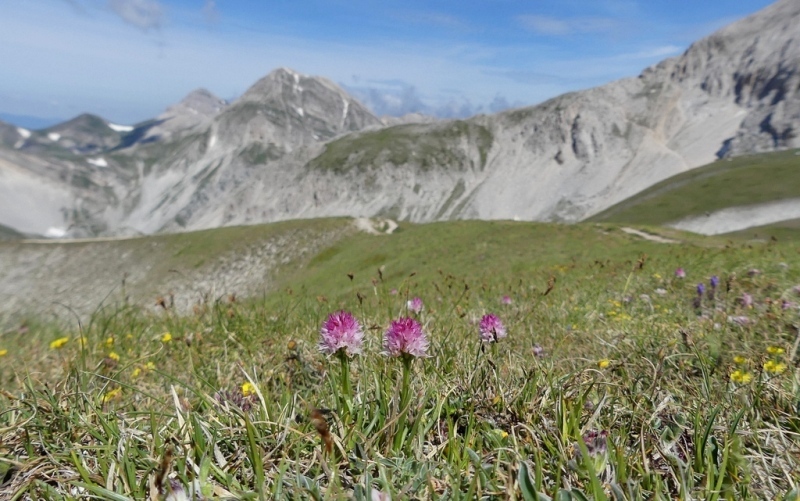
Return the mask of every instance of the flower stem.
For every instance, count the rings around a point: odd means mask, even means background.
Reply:
[[[399,413],[394,441],[394,450],[398,452],[402,444],[406,426],[410,396],[410,378],[412,357],[407,355],[402,356],[403,372],[403,378],[400,395]]]
[[[352,393],[349,375],[349,359],[344,350],[339,350],[337,353],[341,366],[341,375],[340,412],[343,419],[350,414],[350,404],[352,397]]]

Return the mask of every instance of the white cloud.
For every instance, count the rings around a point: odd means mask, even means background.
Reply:
[[[109,0],[108,4],[112,11],[126,22],[144,31],[160,29],[163,25],[165,19],[164,8],[157,0]]]

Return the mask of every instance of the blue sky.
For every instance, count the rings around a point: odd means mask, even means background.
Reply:
[[[194,89],[203,86],[224,99],[233,99],[274,68],[288,67],[307,74],[326,76],[345,87],[381,115],[419,111],[442,116],[458,116],[536,103],[559,94],[638,74],[645,67],[683,51],[690,43],[720,27],[770,4],[769,0],[460,0],[329,0],[325,1],[249,0],[0,0],[0,115],[63,119],[88,111],[119,123],[133,123],[156,115]]]

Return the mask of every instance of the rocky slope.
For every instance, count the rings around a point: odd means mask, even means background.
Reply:
[[[99,125],[68,134],[64,131],[22,131],[0,126],[0,179],[17,176],[15,191],[28,200],[46,199],[47,224],[30,225],[28,219],[10,216],[10,203],[0,194],[0,223],[27,233],[41,233],[43,227],[63,228],[69,235],[148,233],[322,216],[386,216],[414,221],[462,218],[580,221],[669,176],[709,163],[720,156],[800,146],[800,34],[800,1],[782,0],[695,43],[682,55],[646,69],[641,75],[585,91],[567,94],[536,106],[459,121],[404,123],[388,126],[332,82],[280,68],[259,81],[230,105],[200,90],[158,118],[112,136]]]

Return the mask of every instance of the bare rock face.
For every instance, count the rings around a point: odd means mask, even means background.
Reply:
[[[795,0],[782,0],[757,13],[724,28],[691,46],[682,57],[664,62],[654,72],[661,75],[668,73],[671,79],[685,85],[699,87],[711,96],[729,99],[749,111],[739,130],[721,146],[720,157],[800,146],[800,28],[800,4]]]
[[[125,138],[122,147],[126,148],[141,144],[174,140],[207,127],[210,120],[227,107],[228,103],[214,95],[206,89],[196,89],[190,93],[178,103],[167,108],[164,113],[153,119],[137,125]]]

